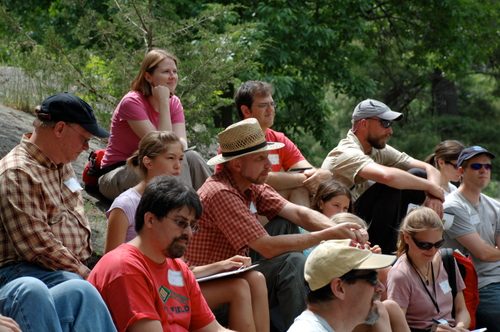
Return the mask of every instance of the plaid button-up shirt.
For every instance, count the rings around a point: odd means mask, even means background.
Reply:
[[[57,165],[44,155],[38,147],[29,141],[29,135],[25,135],[19,144],[0,161],[0,267],[13,262],[26,261],[42,266],[51,270],[66,270],[85,276],[89,273],[89,269],[82,263],[90,257],[91,253],[90,235],[91,231],[88,221],[84,214],[83,200],[79,190],[71,191],[66,182],[70,179],[76,180],[74,171],[71,164]]]
[[[210,177],[198,191],[203,207],[203,213],[199,222],[200,230],[193,237],[188,246],[185,258],[191,264],[197,266],[207,264],[226,259],[237,254],[248,256],[249,243],[267,234],[266,231],[257,219],[257,213],[271,219],[275,217],[288,202],[267,184],[253,185],[243,193],[238,190],[229,172],[224,167],[222,171]]]

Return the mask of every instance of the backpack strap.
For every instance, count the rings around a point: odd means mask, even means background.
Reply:
[[[448,275],[448,280],[450,287],[452,291],[452,296],[453,300],[454,300],[457,292],[456,277],[455,263],[455,259],[453,255],[453,248],[440,248],[440,252],[442,259],[443,265]],[[453,302],[452,313],[452,317],[455,317],[454,301]]]

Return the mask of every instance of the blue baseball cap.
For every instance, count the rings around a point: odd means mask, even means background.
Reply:
[[[488,155],[491,159],[495,159],[495,155],[484,148],[480,146],[473,146],[463,149],[458,158],[457,162],[457,166],[461,166],[465,161],[470,159],[480,154],[484,154]]]
[[[41,107],[36,110],[37,118],[43,121],[49,121],[56,122],[61,121],[78,124],[88,132],[97,137],[104,138],[109,136],[109,133],[104,129],[99,126],[95,117],[92,107],[80,98],[70,93],[65,92],[53,95],[45,99],[42,103]]]

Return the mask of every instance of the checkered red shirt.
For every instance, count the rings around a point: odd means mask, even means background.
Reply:
[[[75,178],[75,174],[71,164],[57,165],[44,155],[37,146],[30,142],[25,134],[19,144],[0,161],[0,267],[13,262],[26,261],[45,267],[51,270],[66,270],[86,276],[90,270],[82,263],[91,256],[90,227],[84,213],[83,200],[80,191],[72,192],[64,182],[71,178]]]
[[[200,229],[193,237],[188,247],[185,258],[191,264],[197,266],[207,264],[225,259],[237,254],[248,255],[248,243],[267,234],[266,231],[257,219],[257,213],[271,219],[281,211],[287,202],[271,187],[266,184],[258,185],[252,185],[245,193],[241,193],[237,188],[228,170],[225,167],[222,171],[209,178],[198,191],[203,207],[203,213],[199,223]]]

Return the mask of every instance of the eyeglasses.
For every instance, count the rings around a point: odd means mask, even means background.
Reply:
[[[265,110],[269,108],[270,107],[274,108],[275,110],[276,108],[276,104],[273,100],[273,102],[264,103],[260,103],[256,104],[256,107],[260,109]]]
[[[445,161],[445,165],[446,164],[450,165],[456,169],[458,168],[458,165],[457,164],[450,161]]]
[[[373,270],[368,273],[360,274],[359,275],[356,271],[355,273],[350,272],[341,277],[341,279],[347,282],[351,281],[362,280],[367,281],[370,285],[375,286],[377,286],[379,282],[378,277],[378,272]]]
[[[91,138],[88,138],[81,133],[77,130],[70,124],[68,124],[69,129],[70,128],[78,134],[81,138],[82,143],[84,146],[88,145]]]
[[[392,121],[388,120],[386,120],[378,118],[369,118],[367,119],[378,120],[382,127],[386,129],[391,127],[392,125]]]
[[[167,217],[167,219],[169,219],[173,221],[178,227],[184,230],[185,230],[188,228],[190,228],[192,232],[192,233],[196,233],[199,229],[199,226],[197,222],[192,224],[186,220],[179,218],[176,219]]]
[[[470,168],[477,171],[484,167],[485,170],[491,171],[493,166],[491,164],[473,163],[469,165]]]
[[[434,243],[421,241],[416,240],[413,236],[412,239],[415,244],[419,249],[424,250],[429,250],[433,248],[440,249],[438,248],[442,247],[445,241],[446,240],[442,239],[441,240]]]

